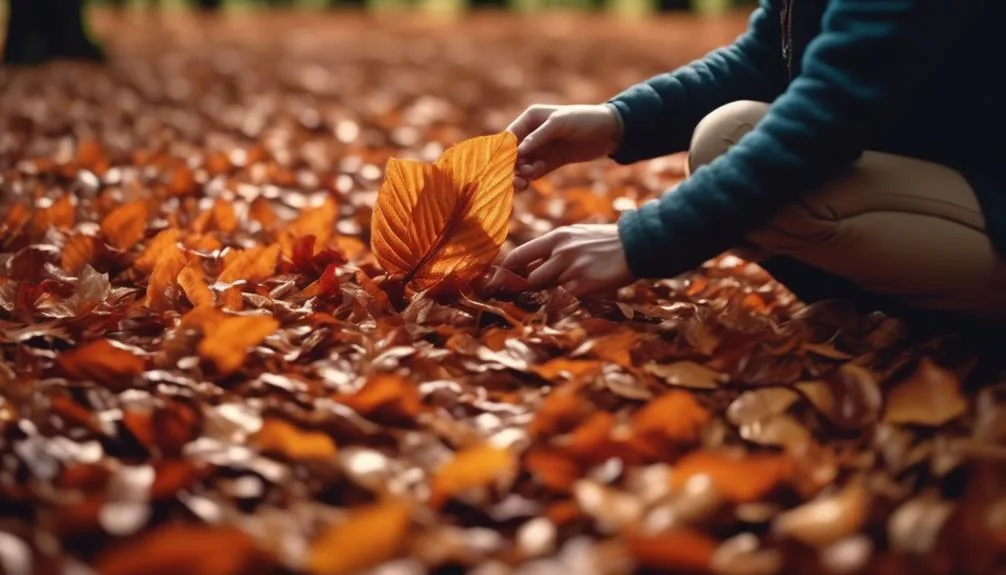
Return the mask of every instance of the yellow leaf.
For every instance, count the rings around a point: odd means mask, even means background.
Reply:
[[[312,460],[326,460],[336,456],[337,448],[331,437],[321,432],[303,430],[281,419],[270,418],[264,421],[262,427],[255,436],[253,442],[265,453],[279,453],[291,460],[297,461]]]
[[[516,465],[514,457],[506,450],[488,444],[484,444],[458,452],[453,459],[442,466],[431,479],[431,505],[438,507],[451,498],[469,489],[489,486],[513,472]]]
[[[205,323],[202,327],[204,336],[198,347],[200,356],[213,362],[221,374],[228,375],[240,368],[246,357],[248,350],[259,343],[278,329],[279,325],[274,318],[267,316],[231,316],[219,321]]]
[[[507,235],[513,196],[512,176],[516,160],[516,138],[509,131],[470,139],[449,148],[435,164],[393,159],[388,162],[385,181],[379,191],[372,218],[372,249],[380,264],[390,273],[404,275],[406,283],[414,280],[420,287],[429,287],[453,274],[463,281],[472,279],[493,261]]]
[[[313,542],[308,561],[308,571],[313,575],[351,575],[375,566],[395,557],[407,535],[411,520],[411,511],[407,503],[396,501],[384,501],[354,510],[345,521],[332,526]]]
[[[118,206],[103,219],[100,226],[109,244],[120,250],[128,250],[141,240],[146,230],[149,211],[145,202],[138,201]]]

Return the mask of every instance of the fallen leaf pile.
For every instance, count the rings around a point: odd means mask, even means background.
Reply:
[[[733,39],[744,20],[617,25],[605,20],[484,16],[450,27],[422,20],[365,22],[358,16],[241,15],[219,21],[176,13],[97,20],[115,57],[106,69],[71,63],[0,73],[0,480],[0,570],[6,573],[180,574],[548,574],[713,573],[723,575],[831,573],[992,573],[1006,556],[1006,386],[968,338],[917,332],[898,318],[858,313],[839,302],[803,306],[757,267],[725,255],[691,275],[624,288],[615,300],[577,299],[559,289],[494,297],[471,290],[432,294],[428,280],[478,268],[502,251],[566,222],[610,222],[681,179],[680,156],[623,168],[600,162],[571,167],[512,197],[513,213],[488,209],[492,194],[510,194],[509,187],[464,173],[448,177],[430,167],[455,143],[500,132],[523,107],[535,101],[601,101],[622,87]],[[393,206],[375,201],[385,181],[394,188],[406,180],[444,192]],[[456,208],[452,236],[437,236]]]

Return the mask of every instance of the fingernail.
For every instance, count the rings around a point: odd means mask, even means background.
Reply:
[[[514,179],[513,184],[516,189],[520,190],[524,190],[528,185],[528,181],[523,178],[518,177]]]
[[[522,174],[527,174],[531,172],[532,166],[531,164],[526,163],[519,166],[518,172]]]

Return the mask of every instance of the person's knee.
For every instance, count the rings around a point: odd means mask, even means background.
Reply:
[[[696,127],[690,146],[688,167],[690,172],[710,163],[722,154],[752,129],[767,113],[769,105],[761,102],[744,100],[732,102],[718,108],[705,117]]]

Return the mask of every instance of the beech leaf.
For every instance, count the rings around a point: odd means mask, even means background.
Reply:
[[[411,519],[411,509],[405,502],[390,500],[355,509],[344,521],[331,526],[313,542],[308,561],[308,571],[314,575],[352,575],[377,565],[394,557],[404,542]]]
[[[429,287],[453,274],[470,281],[483,271],[493,260],[507,235],[512,205],[513,188],[512,181],[516,160],[516,138],[511,132],[503,132],[495,135],[477,137],[462,142],[446,150],[434,165],[409,160],[389,159],[386,171],[386,178],[379,192],[372,219],[372,249],[379,262],[389,273],[403,275],[407,284],[414,280],[421,287]]]

